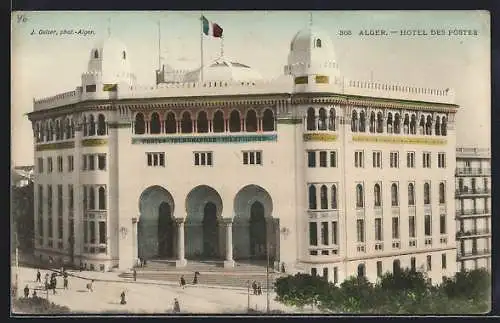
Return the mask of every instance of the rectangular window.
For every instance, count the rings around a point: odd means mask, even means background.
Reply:
[[[432,259],[431,255],[427,255],[427,271],[431,271],[432,269]]]
[[[161,152],[150,152],[152,153],[147,153],[147,160],[148,166],[153,167],[164,167],[165,165],[165,153]]]
[[[62,156],[58,156],[57,158],[58,172],[63,172],[63,158]]]
[[[311,268],[311,276],[317,276],[317,269],[315,268]]]
[[[425,236],[431,236],[431,216],[432,215],[426,214],[424,218],[425,226],[424,231],[425,229]]]
[[[48,173],[52,173],[53,169],[53,164],[52,157],[48,157]]]
[[[338,269],[339,268],[335,267],[334,266],[333,271],[334,284],[337,284],[338,282]]]
[[[374,151],[373,154],[373,168],[382,168],[382,152],[378,151]]]
[[[94,155],[90,154],[86,156],[88,156],[88,169],[92,171],[95,170],[95,162]]]
[[[67,165],[68,172],[73,172],[74,168],[74,156],[72,155],[68,156],[67,157],[67,161],[68,167]]]
[[[38,163],[37,162],[38,169],[38,173],[43,173],[43,158],[39,158],[37,159]]]
[[[446,234],[446,216],[445,214],[441,214],[440,217],[440,234]]]
[[[106,242],[106,222],[102,221],[100,221],[99,224],[99,243],[101,244],[105,244]]]
[[[399,229],[399,217],[393,217],[392,220],[392,238],[394,239],[398,239],[400,238]]]
[[[212,156],[212,152],[196,152],[194,153],[195,159],[195,165],[202,166],[211,166],[213,165]]]
[[[162,167],[166,166],[165,165],[165,155],[164,153],[160,153],[159,156],[159,165]]]
[[[415,257],[411,257],[411,271],[414,272],[416,271],[416,259]]]
[[[357,222],[357,242],[361,243],[365,241],[364,221],[363,219],[362,219],[358,219]]]
[[[88,221],[86,220],[83,221],[84,235],[84,243],[87,244],[88,242]]]
[[[376,241],[380,241],[384,240],[382,238],[382,219],[380,218],[376,218],[375,221],[375,239]]]
[[[74,239],[74,221],[71,217],[68,221],[69,233],[69,237],[72,239]],[[72,246],[69,247],[72,248]]]
[[[243,164],[246,165],[248,164],[248,154],[250,153],[246,152],[243,152]]]
[[[62,217],[58,217],[58,223],[57,221],[58,231],[58,239],[63,239],[63,221]]]
[[[149,154],[148,152],[147,157],[147,165],[149,166],[153,166],[153,158],[152,154]]]
[[[438,153],[438,168],[446,168],[446,157],[445,153]]]
[[[443,253],[442,256],[442,269],[446,269],[447,267],[447,258],[445,253]]]
[[[429,152],[424,152],[422,156],[423,156],[423,168],[431,168],[431,153]]]
[[[336,151],[330,151],[330,167],[337,167],[337,160]]]
[[[74,209],[74,195],[73,186],[74,185],[70,184],[68,186],[68,208],[71,213]]]
[[[333,221],[332,224],[332,243],[333,245],[337,245],[338,243],[338,226],[337,221]]]
[[[407,152],[407,168],[415,168],[415,152]]]
[[[325,151],[320,151],[319,154],[320,167],[327,167],[327,152]]]
[[[51,216],[49,216],[48,219],[48,238],[51,239],[52,239],[53,235],[53,220]]]
[[[260,151],[248,151],[246,152],[242,152],[243,154],[243,164],[246,165],[261,165],[262,163],[262,152]]]
[[[315,222],[310,222],[309,225],[309,231],[310,245],[313,246],[317,246],[318,243],[317,238],[317,223]]]
[[[355,151],[355,167],[358,168],[364,168],[364,152],[362,151]]]
[[[82,169],[83,171],[87,170],[87,155],[82,155]]]
[[[89,221],[89,225],[90,241],[91,244],[95,244],[96,242],[96,225],[95,227],[96,222],[94,221]]]
[[[99,154],[98,157],[98,166],[99,170],[106,170],[106,154]]]
[[[393,168],[399,168],[399,153],[397,152],[390,152],[390,167]]]
[[[308,151],[308,166],[309,168],[313,168],[316,167],[316,152],[314,151]]]
[[[39,216],[38,223],[38,232],[40,237],[43,237],[43,207],[44,203],[43,194],[43,185],[38,185],[38,218]]]
[[[409,216],[409,237],[411,238],[415,238],[416,234],[415,223],[415,216]]]
[[[321,243],[324,245],[329,245],[329,241],[328,226],[328,222],[322,222],[321,225]]]
[[[383,270],[382,267],[382,261],[377,261],[377,277],[381,277],[383,273],[382,270]]]
[[[153,166],[158,166],[159,160],[158,156],[157,154],[153,154]]]

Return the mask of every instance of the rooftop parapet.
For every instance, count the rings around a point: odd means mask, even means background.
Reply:
[[[457,147],[456,150],[456,157],[459,158],[491,158],[491,151],[489,148],[467,147]]]

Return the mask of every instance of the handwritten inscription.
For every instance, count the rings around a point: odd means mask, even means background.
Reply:
[[[459,36],[478,36],[479,32],[474,29],[463,29],[457,28],[455,29],[394,29],[396,30],[388,29],[362,29],[358,31],[348,30],[339,30],[338,34],[341,36],[350,36],[373,37],[408,37],[431,36],[446,36],[450,37]]]
[[[63,29],[59,30],[55,29],[33,29],[31,33],[30,34],[34,36],[92,36],[96,35],[94,30],[80,29]]]

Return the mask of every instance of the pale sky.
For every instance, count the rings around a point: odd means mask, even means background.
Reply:
[[[374,81],[387,82],[423,87],[454,89],[460,109],[457,115],[457,145],[490,147],[490,17],[485,11],[313,11],[313,23],[331,35],[341,73],[348,79],[369,80],[372,74]],[[25,114],[33,110],[33,98],[46,97],[73,90],[81,83],[81,72],[85,73],[92,46],[107,35],[109,25],[113,36],[118,38],[126,45],[132,69],[139,84],[153,85],[158,61],[158,21],[161,22],[161,39],[162,55],[167,63],[169,59],[187,58],[200,63],[200,12],[36,12],[12,13],[12,96],[11,117],[12,159],[15,165],[33,165],[33,146],[31,125]],[[252,67],[266,78],[275,78],[283,73],[291,41],[296,32],[308,25],[310,17],[307,11],[262,11],[212,12],[203,13],[208,19],[221,25],[224,30],[224,56]],[[445,29],[445,36],[360,36],[359,32],[365,29],[405,30],[414,29]],[[30,35],[41,29],[79,29],[94,30],[92,36]],[[220,39],[204,38],[205,63],[220,56]],[[448,36],[448,30],[477,30],[477,36]],[[352,36],[339,36],[339,30],[352,30]],[[27,20],[18,18],[22,13]]]

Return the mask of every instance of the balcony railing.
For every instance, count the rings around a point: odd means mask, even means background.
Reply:
[[[465,237],[483,235],[487,235],[491,233],[490,229],[486,228],[487,229],[479,229],[473,230],[459,231],[456,233],[456,237],[458,238]]]
[[[457,217],[463,216],[474,215],[486,215],[490,214],[490,211],[487,209],[480,210],[476,209],[471,209],[469,210],[465,210],[457,211],[456,214]]]
[[[491,254],[491,250],[486,248],[487,249],[474,250],[465,252],[459,252],[458,254],[458,258],[471,257],[478,256],[489,255]]]
[[[455,174],[457,176],[491,176],[491,169],[489,168],[457,168]]]
[[[455,195],[457,196],[474,195],[478,195],[491,194],[491,190],[486,188],[475,188],[477,189],[465,190],[461,189],[463,190],[458,189],[455,191]]]

